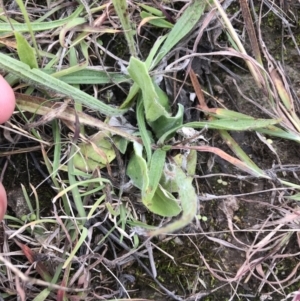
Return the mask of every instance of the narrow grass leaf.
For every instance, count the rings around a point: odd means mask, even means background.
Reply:
[[[140,13],[140,15],[142,19],[141,24],[144,25],[144,24],[149,23],[157,27],[163,28],[167,28],[169,29],[173,28],[174,25],[166,20],[165,19],[164,17],[153,16],[152,14],[148,13],[143,11],[143,12]]]
[[[46,300],[49,295],[51,291],[47,288],[43,290],[33,299],[31,300],[33,301],[42,301]]]
[[[27,206],[29,210],[33,215],[34,211],[34,210],[32,206],[31,201],[26,190],[25,186],[22,184],[21,183],[21,187],[23,195],[26,201]]]
[[[162,11],[157,9],[152,6],[151,6],[144,4],[140,3],[142,4],[137,3],[137,5],[141,7],[147,11],[152,14],[160,17],[164,16]]]
[[[34,49],[32,48],[28,42],[23,36],[23,35],[17,32],[15,32],[15,34],[17,45],[17,51],[20,61],[26,64],[31,68],[38,68],[38,64],[36,58]]]
[[[300,135],[298,132],[294,132],[290,131],[288,132],[282,129],[275,126],[269,126],[266,128],[260,128],[255,130],[259,132],[260,133],[266,134],[268,135],[281,138],[295,141],[299,143],[300,143]]]
[[[149,225],[146,223],[144,223],[138,220],[130,220],[128,221],[128,225],[129,225],[133,227],[140,227],[145,229],[152,230],[156,229],[156,227],[151,225]]]
[[[128,216],[131,213],[129,213],[127,208],[123,205],[125,204],[121,204],[120,207],[120,214],[121,228],[124,232],[125,234],[126,232],[126,230],[125,230],[127,222]],[[120,242],[123,242],[124,236],[124,235],[121,231],[120,236]]]
[[[13,74],[22,80],[38,87],[41,87],[47,90],[55,91],[61,94],[67,95],[67,96],[72,98],[76,101],[92,109],[98,110],[102,113],[110,116],[123,114],[126,111],[124,110],[117,109],[109,106],[97,99],[84,92],[69,85],[37,69],[30,69],[28,65],[25,64],[2,53],[0,53],[0,69],[2,69]]]
[[[32,301],[42,301],[46,300],[46,299],[51,292],[51,289],[47,288],[46,288],[38,294]],[[59,277],[62,270],[62,264],[60,264],[56,267],[55,272],[55,274],[52,279],[51,282],[51,284],[53,284],[57,283]]]
[[[68,164],[67,163],[68,169],[68,177],[71,188],[72,196],[74,200],[76,208],[78,212],[78,216],[84,219],[81,221],[84,222],[86,217],[86,213],[83,204],[82,199],[80,195],[78,185],[76,185],[77,181],[77,180],[74,174],[74,166],[75,168],[74,161],[74,157],[76,150],[76,146],[72,143],[70,150]]]
[[[65,24],[62,30],[60,31],[59,36],[60,45],[63,47],[65,47],[68,45],[65,45],[65,37],[68,31],[72,30],[74,28],[79,25],[86,23],[86,19],[84,18],[75,18],[71,20],[66,24]]]
[[[52,121],[52,132],[54,140],[54,146],[53,161],[52,166],[53,172],[50,172],[52,180],[53,179],[55,179],[57,175],[59,169],[61,156],[61,135],[58,123],[58,119],[57,121],[56,119]]]
[[[210,129],[231,130],[237,131],[250,130],[254,130],[260,128],[266,127],[280,122],[280,120],[278,119],[250,119],[246,118],[244,119],[227,119],[215,120],[207,122],[194,122],[188,123],[183,126],[187,127],[202,128],[204,124],[204,126]]]
[[[285,198],[297,201],[300,201],[300,193],[296,193],[296,194],[289,196],[285,196]]]
[[[90,178],[92,179],[85,180],[72,184],[63,190],[58,193],[53,199],[52,201],[54,204],[57,200],[58,199],[73,189],[73,187],[77,186],[81,186],[83,187],[88,185],[92,183],[100,183],[101,186],[103,182],[104,183],[110,183],[110,181],[104,178]]]
[[[60,76],[59,77],[61,80],[69,84],[100,84],[117,83],[128,82],[131,80],[126,75],[118,73],[116,73],[101,71],[84,69],[82,70],[78,70],[71,73]],[[55,73],[54,76],[58,76]]]
[[[79,236],[79,239],[75,246],[70,255],[64,263],[63,268],[64,269],[68,266],[73,259],[79,248],[81,247],[85,240],[88,235],[88,229],[84,227],[83,227],[81,232]]]
[[[178,19],[176,23],[168,35],[166,40],[155,59],[153,65],[156,66],[167,53],[169,53],[172,48],[184,37],[191,31],[198,22],[204,11],[206,6],[206,1],[200,0],[193,0],[190,4],[179,19]]]
[[[96,200],[93,204],[93,205],[90,210],[87,216],[87,220],[88,220],[92,217],[95,212],[99,207],[101,203],[105,200],[106,196],[106,194],[104,194]]]
[[[112,0],[113,5],[115,10],[122,25],[124,32],[125,37],[127,42],[130,53],[133,57],[137,57],[137,52],[134,39],[134,32],[131,26],[131,21],[130,21],[128,8],[126,0]]]
[[[58,28],[64,25],[69,21],[75,18],[81,13],[83,9],[83,5],[80,5],[70,16],[64,19],[54,21],[46,22],[33,22],[31,23],[31,27],[32,31],[46,31]],[[29,32],[29,28],[28,28],[27,24],[17,23],[13,23],[13,30],[14,30],[18,32]],[[12,30],[11,26],[8,22],[6,23],[0,23],[0,32],[11,32]]]
[[[152,63],[154,58],[158,51],[161,45],[165,40],[167,37],[167,35],[158,37],[155,43],[151,49],[149,54],[145,62],[148,69],[149,70],[151,70],[153,66],[154,67]]]
[[[255,118],[251,116],[245,114],[230,110],[221,108],[212,108],[207,111],[203,110],[204,112],[209,114],[210,115],[219,119],[250,119],[255,120]]]
[[[260,177],[265,177],[265,172],[258,167],[249,157],[243,150],[236,141],[232,138],[228,132],[224,130],[220,130],[219,132],[221,136],[227,145],[235,154],[239,159],[247,165],[249,169],[250,169]]]
[[[163,144],[167,137],[168,137],[176,131],[183,127],[199,128],[216,129],[223,130],[238,131],[251,130],[255,130],[273,125],[280,122],[280,120],[272,119],[251,119],[247,118],[245,119],[225,119],[215,120],[203,122],[191,122],[174,128],[163,134],[159,139],[158,144]]]

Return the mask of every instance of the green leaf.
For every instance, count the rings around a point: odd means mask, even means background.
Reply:
[[[31,22],[26,8],[24,2],[23,4],[23,0],[16,0],[17,3],[20,9],[22,15],[25,21],[28,28],[28,29],[31,39],[33,45],[37,55],[39,58],[39,51],[38,46],[36,41],[35,36],[33,32]],[[8,23],[11,25],[9,21]]]
[[[161,45],[165,40],[167,37],[167,35],[158,37],[155,43],[151,49],[149,54],[145,62],[148,70],[151,70],[153,66],[152,64],[153,60],[159,49]]]
[[[161,44],[163,43],[167,36],[162,36],[157,39],[154,45],[151,49],[149,54],[145,62],[148,70],[150,70],[152,67],[152,63],[153,59],[157,52]],[[122,109],[129,108],[132,104],[134,101],[135,97],[139,90],[139,87],[135,82],[131,87],[126,99],[123,103],[120,108]]]
[[[102,131],[92,137],[90,140],[91,143],[83,143],[79,144],[80,152],[75,154],[73,162],[75,167],[83,171],[91,172],[98,168],[102,168],[115,159],[116,155],[113,147],[109,139],[108,140],[109,135]]]
[[[142,192],[142,200],[144,204],[145,204],[147,208],[151,208],[153,200],[152,199],[158,186],[159,182],[161,178],[164,165],[165,164],[166,152],[160,149],[157,149],[153,154],[151,159],[149,171],[149,183]]]
[[[173,133],[183,127],[199,128],[216,129],[236,131],[255,130],[273,125],[280,122],[280,120],[272,119],[251,119],[248,118],[244,119],[227,119],[215,120],[203,122],[191,122],[174,128],[163,134],[159,139],[158,144],[163,144],[166,139]]]
[[[188,176],[192,176],[195,175],[196,168],[197,162],[197,151],[195,150],[190,150],[188,154],[184,153],[180,153],[173,157],[172,159],[177,166],[187,173]],[[165,189],[171,193],[178,193],[179,189],[176,179],[174,168],[173,164],[166,164],[162,175],[160,183],[164,189]]]
[[[147,164],[145,160],[142,155],[143,146],[136,142],[134,142],[134,150],[135,152],[133,156],[131,157],[127,167],[127,174],[130,178],[135,186],[139,188],[141,191],[145,190],[144,186],[145,187],[149,187],[149,180],[148,173]]]
[[[295,141],[299,143],[300,143],[300,137],[299,133],[290,131],[291,132],[288,132],[280,128],[273,126],[268,126],[267,128],[263,128],[257,129],[258,132],[272,136],[278,137]]]
[[[134,32],[132,28],[132,24],[130,19],[129,16],[129,12],[127,2],[126,0],[112,0],[113,5],[115,10],[122,25],[124,32],[124,33],[130,53],[133,57],[137,57],[137,51],[134,39]]]
[[[297,201],[300,201],[300,193],[296,193],[296,194],[289,196],[285,196],[285,198]]]
[[[73,66],[58,72],[54,69],[43,69],[40,70],[57,78],[58,78],[66,83],[71,84],[104,84],[113,83],[130,82],[128,76],[115,72],[109,72],[94,70],[86,69],[86,66],[78,65],[77,66]]]
[[[20,61],[26,64],[31,68],[38,68],[38,64],[36,58],[34,49],[32,48],[28,42],[20,33],[16,32],[14,32],[16,38],[17,46],[17,50]]]
[[[152,212],[161,216],[168,217],[170,217],[177,216],[181,211],[182,210],[175,197],[161,186],[159,184],[151,201],[151,202],[147,208]]]
[[[137,84],[141,88],[143,96],[143,100],[145,111],[146,118],[148,122],[153,122],[158,119],[161,115],[167,116],[168,114],[164,108],[159,102],[159,99],[151,79],[148,73],[148,71],[145,63],[133,57],[131,57],[129,65],[127,69],[131,77]]]
[[[128,140],[123,137],[121,137],[116,135],[112,137],[112,138],[114,144],[122,154],[125,154],[127,149],[128,144]]]
[[[154,16],[151,14],[143,11],[143,12],[140,13],[140,15],[142,19],[149,18],[148,22],[146,23],[149,23],[157,27],[164,28],[169,28],[167,29],[173,28],[174,25],[166,20],[165,19],[164,17],[160,17]]]
[[[178,111],[175,117],[167,116],[162,116],[158,118],[155,122],[149,122],[149,124],[153,130],[157,138],[161,138],[166,132],[170,132],[170,134],[165,138],[170,139],[176,131],[173,131],[174,128],[177,128],[182,125],[183,121],[184,107],[180,104],[178,104]]]
[[[193,0],[187,8],[183,13],[172,29],[167,38],[165,42],[160,50],[153,63],[155,67],[167,53],[169,53],[172,48],[184,37],[191,31],[198,22],[204,11],[206,6],[206,1],[200,0]]]
[[[47,300],[48,295],[51,293],[51,289],[49,288],[50,287],[46,288],[38,294],[35,297],[32,301],[43,301]],[[51,281],[51,283],[57,283],[58,280],[60,275],[61,275],[62,269],[62,263],[56,266],[55,273]]]
[[[122,109],[126,109],[130,108],[130,106],[134,103],[135,97],[136,96],[140,89],[140,88],[135,82],[130,88],[129,92],[125,100],[120,107]]]
[[[165,164],[164,172],[163,173],[160,183],[161,186],[170,193],[178,193],[178,186],[176,180],[175,182],[175,178],[174,171],[169,169],[170,168],[170,164]]]
[[[171,109],[170,108],[170,103],[167,94],[160,88],[156,82],[152,81],[155,91],[156,92],[158,96],[158,100],[160,104],[164,107],[167,112],[169,113]]]
[[[228,146],[236,155],[239,159],[247,165],[249,169],[250,169],[256,174],[260,177],[264,177],[266,174],[263,170],[258,167],[243,150],[240,146],[231,136],[228,132],[229,131],[220,130],[219,133],[222,138],[224,141]]]
[[[197,211],[197,196],[194,188],[192,184],[193,177],[186,176],[184,171],[178,166],[173,164],[168,167],[173,173],[175,182],[178,188],[179,199],[180,199],[182,209],[182,213],[181,217],[177,220],[161,228],[149,232],[149,235],[152,236],[160,235],[160,234],[173,232],[182,228],[188,225],[193,219],[196,215]]]
[[[79,233],[79,239],[76,244],[73,248],[72,251],[69,256],[64,263],[63,268],[64,269],[68,266],[75,256],[75,255],[79,249],[84,243],[85,240],[88,235],[88,231],[89,232],[87,228],[83,227],[81,233]]]
[[[141,98],[140,99],[138,102],[136,112],[137,119],[139,131],[146,151],[147,158],[147,162],[150,163],[152,154],[151,145],[151,138],[148,131],[146,127],[144,115],[144,106],[142,101]]]
[[[235,131],[254,130],[260,128],[266,127],[270,125],[273,125],[280,122],[280,119],[252,119],[254,120],[247,118],[243,119],[239,118],[241,119],[227,119],[215,120],[207,122],[194,122],[188,123],[183,126],[187,127],[200,128],[206,127],[210,129],[231,130]]]
[[[65,23],[64,27],[60,30],[59,37],[60,44],[63,48],[65,44],[65,37],[68,31],[72,30],[75,27],[82,24],[86,23],[86,19],[84,18],[75,18],[71,20],[66,24]]]
[[[126,111],[124,110],[117,109],[109,106],[97,99],[82,91],[67,84],[62,81],[55,78],[37,69],[30,69],[28,65],[25,64],[2,53],[0,53],[0,69],[2,69],[13,74],[22,80],[36,86],[45,88],[45,89],[58,92],[59,94],[63,94],[74,99],[76,102],[81,103],[85,105],[90,108],[100,111],[102,113],[110,116],[123,114]]]
[[[33,22],[31,23],[31,27],[32,31],[45,31],[61,27],[62,26],[79,15],[82,11],[84,6],[80,5],[71,15],[64,19],[57,20],[49,22],[50,21],[44,22]],[[28,32],[30,31],[27,24],[18,23],[14,23],[13,26],[14,30],[18,32]],[[8,21],[4,23],[0,23],[0,32],[11,32],[12,30],[11,25]]]
[[[206,112],[210,115],[218,118],[219,119],[250,119],[254,120],[255,118],[251,116],[241,113],[230,110],[219,108],[215,109],[215,112]]]
[[[159,38],[153,47],[146,61],[146,65],[149,70],[153,69],[168,52],[185,36],[191,31],[198,22],[203,13],[206,6],[206,1],[200,0],[196,0],[191,2],[191,3],[185,11],[167,36],[166,41],[164,36]],[[134,96],[138,93],[138,86],[135,84],[131,87],[130,92],[125,101],[120,108],[127,108],[131,105],[134,100]],[[165,41],[155,59],[152,59],[157,52],[160,45],[164,41]]]
[[[142,192],[142,201],[145,206],[152,212],[159,215],[164,216],[175,216],[180,213],[181,209],[177,201],[172,194],[171,194],[162,187],[159,184],[162,174],[164,164],[165,160],[166,152],[160,149],[156,150],[153,155],[151,161],[149,170],[147,167],[147,164],[145,160],[142,156],[142,147],[139,143],[134,143],[134,147],[135,153],[131,158],[128,165],[127,170],[127,174],[130,178],[135,186],[139,188]]]
[[[143,4],[142,3],[140,4],[137,3],[137,5],[138,5],[149,12],[150,13],[157,16],[161,17],[163,16],[163,12],[162,11],[155,8],[154,7]]]

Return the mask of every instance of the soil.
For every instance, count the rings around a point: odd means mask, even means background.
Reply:
[[[152,239],[152,249],[159,285],[144,268],[143,264],[151,271],[149,254],[139,262],[134,258],[123,264],[112,268],[131,298],[154,300],[203,300],[207,301],[220,300],[286,300],[287,295],[300,289],[299,271],[288,277],[299,263],[299,240],[297,234],[297,217],[280,227],[281,223],[275,223],[278,219],[298,212],[297,202],[284,199],[282,194],[274,191],[275,187],[279,188],[276,180],[276,176],[298,184],[300,157],[298,143],[277,138],[272,138],[276,154],[252,132],[231,132],[232,136],[243,149],[259,167],[273,174],[274,181],[251,177],[243,178],[243,174],[221,159],[205,153],[200,153],[195,181],[200,198],[199,213],[208,220],[200,219],[174,235]],[[9,191],[9,214],[19,217],[30,212],[20,210],[20,184],[25,185],[30,192],[29,183],[36,187],[41,183],[41,174],[39,169],[47,173],[39,153],[34,161],[26,155],[14,155],[10,157],[4,183]],[[210,74],[202,75],[204,89],[208,89],[210,83],[219,102],[230,109],[259,118],[267,117],[266,113],[243,97],[221,68],[213,66],[211,70],[220,80]],[[126,298],[126,293],[120,289],[120,285],[110,274],[102,268],[101,275],[94,275],[93,289],[97,295],[109,296],[112,291],[119,291],[118,299]],[[239,79],[238,86],[243,95],[266,107],[266,99],[257,88],[251,76],[231,66]],[[281,32],[281,22],[270,12],[268,16],[270,24],[263,27],[263,35],[266,40],[269,51],[276,57],[280,56],[277,43]],[[293,46],[286,41],[285,55],[287,59],[285,69],[296,92],[299,96],[299,57]],[[233,155],[217,132],[207,131],[204,137],[216,146]],[[112,246],[112,239],[107,241],[110,250],[105,254],[111,261],[127,250],[121,245]],[[35,191],[42,199],[51,200],[55,193],[46,182]],[[43,209],[43,216],[50,214],[52,209],[51,201],[45,201]],[[299,2],[289,1],[289,9],[296,14],[299,9]],[[300,29],[297,23],[293,33],[299,39]],[[198,114],[196,110],[187,117],[192,120]],[[95,235],[103,236],[99,228],[95,228]],[[149,220],[157,222],[159,218],[149,215]],[[280,233],[279,229],[291,230],[291,236],[287,237],[289,231]],[[214,100],[207,98],[209,106],[215,105]],[[290,168],[286,173],[280,170],[280,166]],[[103,251],[104,246],[99,246],[99,252]],[[213,174],[220,174],[220,176],[208,177]],[[125,244],[130,245],[130,241],[125,239]],[[270,243],[264,243],[267,239],[271,239]],[[209,194],[217,197],[208,198]]]

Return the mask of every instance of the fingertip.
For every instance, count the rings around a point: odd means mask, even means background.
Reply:
[[[14,111],[16,102],[14,92],[10,85],[7,82],[0,74],[0,124],[4,123],[5,122],[10,118]]]
[[[7,197],[5,189],[0,181],[0,222],[2,221],[6,212],[7,208]]]

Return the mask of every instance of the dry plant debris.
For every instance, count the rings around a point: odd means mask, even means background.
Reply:
[[[300,300],[299,259],[299,230],[300,213],[298,202],[300,198],[299,167],[300,120],[299,113],[299,45],[300,34],[298,18],[299,3],[295,1],[246,0],[134,1],[117,0],[107,1],[25,1],[4,1],[0,6],[0,69],[7,82],[14,88],[17,104],[13,117],[1,127],[0,138],[1,179],[8,191],[8,210],[0,229],[0,297],[4,300],[225,300]]]

